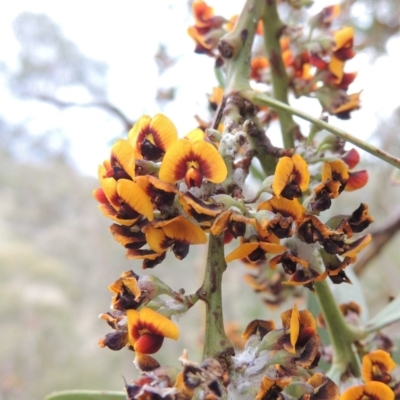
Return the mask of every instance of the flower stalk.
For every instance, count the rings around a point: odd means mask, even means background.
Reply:
[[[224,251],[223,235],[215,236],[210,233],[207,258],[204,278],[202,286],[198,289],[197,294],[201,300],[205,302],[206,306],[205,335],[203,351],[203,359],[211,357],[226,360],[229,356],[233,355],[233,348],[225,333],[223,318],[222,295],[222,277],[223,273],[226,269],[226,265]]]
[[[343,374],[349,370],[356,377],[360,377],[360,367],[359,362],[353,348],[353,343],[366,337],[367,335],[363,330],[352,327],[345,321],[344,317],[337,304],[330,288],[326,280],[321,282],[315,282],[315,290],[319,305],[323,315],[333,350],[333,360],[331,368],[327,373],[328,377],[338,384]]]
[[[316,118],[302,111],[292,107],[263,93],[258,93],[252,90],[242,93],[246,98],[258,105],[265,105],[278,110],[284,110],[309,122],[322,129],[324,129],[342,139],[357,146],[363,150],[395,167],[400,169],[400,159],[356,137],[339,128],[333,126],[321,119]]]
[[[279,39],[285,27],[280,18],[277,9],[277,5],[275,0],[271,1],[267,1],[262,17],[264,29],[264,41],[267,52],[267,56],[271,66],[271,78],[274,94],[274,98],[284,103],[289,104],[288,99],[288,91],[289,81],[282,57],[281,45]],[[283,143],[285,148],[294,148],[294,139],[295,133],[298,127],[292,117],[291,113],[283,109],[277,109],[278,116],[281,128]]]

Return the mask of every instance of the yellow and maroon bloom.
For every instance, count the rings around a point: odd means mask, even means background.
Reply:
[[[127,140],[123,139],[118,139],[112,147],[110,159],[110,169],[106,173],[105,177],[112,177],[117,180],[121,178],[130,179],[135,176],[135,160],[134,149]]]
[[[324,162],[322,170],[322,183],[314,188],[314,195],[309,203],[309,207],[314,211],[323,211],[330,208],[332,199],[336,199],[345,188],[349,179],[349,173],[348,168],[345,162],[341,160],[336,160],[331,162]]]
[[[174,185],[164,182],[153,176],[149,175],[144,175],[133,178],[134,182],[138,184],[145,192],[151,200],[155,208],[161,211],[164,210],[172,205],[178,192]]]
[[[333,54],[335,58],[339,59],[344,61],[353,58],[355,54],[353,49],[354,33],[354,27],[343,27],[334,33],[334,38],[335,44],[333,50]]]
[[[394,400],[395,398],[394,392],[386,385],[384,383],[376,381],[370,381],[363,385],[359,385],[351,387],[347,389],[343,392],[341,396],[341,400]]]
[[[313,393],[304,395],[298,400],[340,400],[340,395],[338,386],[330,379],[325,375],[321,373],[316,373],[306,382],[313,387]]]
[[[338,254],[342,257],[346,257],[353,258],[357,256],[359,252],[363,249],[371,242],[372,238],[371,234],[367,234],[353,241],[354,242],[346,243],[344,240],[343,244],[341,243],[336,242],[335,245],[338,246],[339,250],[337,254]],[[325,250],[329,252],[329,246],[324,246]]]
[[[104,201],[104,196],[109,201],[106,203],[102,202],[99,206],[104,215],[112,219],[122,225],[128,226],[132,225],[142,216],[146,217],[150,222],[153,218],[153,208],[150,199],[144,191],[134,181],[127,179],[117,179],[106,177],[106,168],[102,164],[99,168],[99,178],[101,187],[104,194],[101,198],[98,190],[94,192],[95,198]]]
[[[211,228],[211,232],[214,236],[218,236],[223,233],[227,233],[233,237],[236,238],[240,236],[244,236],[246,231],[246,226],[249,224],[254,224],[255,220],[244,216],[241,214],[232,210],[227,210],[222,212],[216,217],[214,222]]]
[[[273,196],[272,198],[259,204],[258,210],[266,210],[276,214],[276,217],[266,221],[263,220],[262,227],[275,235],[280,239],[292,236],[293,233],[292,228],[293,222],[297,222],[300,221],[305,213],[305,209],[296,199],[290,200]]]
[[[123,246],[128,249],[139,249],[146,244],[146,239],[144,233],[139,229],[133,229],[130,227],[116,224],[112,224],[109,229],[113,236],[115,240]]]
[[[164,260],[166,256],[166,252],[156,252],[151,249],[139,249],[129,248],[126,252],[126,259],[139,259],[143,260],[142,268],[145,269],[149,268],[153,268]]]
[[[158,253],[164,252],[171,246],[176,257],[181,260],[188,254],[190,244],[205,244],[207,241],[207,237],[203,230],[197,225],[189,221],[184,216],[178,216],[169,220],[154,221],[143,228],[143,232],[145,233],[147,242],[151,249]]]
[[[314,368],[318,363],[320,355],[318,348],[319,348],[320,338],[318,334],[317,335],[316,323],[311,313],[307,310],[298,311],[296,303],[293,308],[288,310],[281,314],[282,325],[286,333],[279,341],[280,345],[287,351],[292,354],[298,354],[298,357],[296,357],[295,364],[302,366],[304,368]]]
[[[103,336],[98,342],[98,345],[102,348],[106,347],[114,351],[118,351],[125,347],[128,343],[128,333],[126,325],[124,322],[126,318],[125,313],[118,310],[114,310],[110,313],[106,313],[100,314],[99,318],[104,320],[115,330]]]
[[[135,309],[139,307],[142,293],[138,285],[138,276],[132,271],[127,271],[122,273],[120,278],[107,288],[114,294],[111,305],[113,309],[120,310]]]
[[[369,210],[367,204],[361,203],[360,205],[350,216],[343,218],[335,229],[338,231],[340,230],[344,232],[349,239],[354,233],[359,233],[366,229],[373,221],[373,217],[369,214]]]
[[[247,325],[247,326],[242,334],[242,337],[246,340],[248,340],[252,335],[256,335],[261,339],[268,333],[271,331],[276,330],[276,325],[274,321],[272,320],[261,320],[257,319],[252,321]]]
[[[334,115],[339,118],[345,120],[349,119],[351,111],[352,111],[356,110],[360,108],[360,94],[362,93],[358,92],[360,93],[355,93],[348,95],[346,95],[339,105],[330,110],[329,109],[330,114]]]
[[[184,139],[180,139],[171,146],[165,155],[159,171],[159,178],[163,181],[170,183],[175,183],[184,179],[188,188],[196,187],[200,187],[204,179],[214,183],[222,183],[225,179],[227,175],[227,168],[224,161],[221,156],[213,145],[207,142],[201,140],[194,142]]]
[[[213,55],[213,51],[217,45],[219,37],[213,37],[212,33],[209,27],[205,27],[189,26],[187,32],[189,36],[193,39],[196,45],[194,52],[200,54]]]
[[[175,340],[179,339],[179,329],[172,321],[153,310],[145,307],[139,310],[139,311],[132,309],[127,310],[128,329],[129,339],[129,343],[136,352],[144,354],[154,354],[160,349],[165,338],[169,338]]]
[[[284,388],[288,386],[292,380],[291,376],[287,375],[277,378],[272,379],[266,375],[262,378],[260,389],[256,395],[255,400],[278,399],[276,400],[285,399],[280,394]]]
[[[308,288],[309,290],[314,291],[314,282],[319,282],[325,279],[328,275],[327,271],[320,273],[316,270],[310,266],[311,267],[304,267],[300,264],[297,264],[296,272],[293,273],[288,281],[282,283],[286,285],[299,286],[303,286]]]
[[[387,384],[392,380],[390,373],[396,366],[396,364],[391,357],[390,354],[385,351],[381,350],[376,350],[367,354],[363,357],[362,364],[362,375],[364,382],[377,381]]]
[[[226,262],[230,262],[234,260],[239,259],[245,258],[252,262],[257,262],[261,260],[266,260],[266,254],[275,254],[280,253],[286,250],[286,247],[276,243],[273,243],[261,240],[262,239],[255,236],[247,242],[242,242],[241,245],[226,256]]]
[[[308,187],[310,177],[307,164],[303,158],[299,155],[295,155],[292,157],[284,157],[280,158],[276,167],[272,188],[275,195],[278,199],[282,197],[291,200],[302,196],[302,194]]]
[[[133,126],[128,135],[128,140],[134,150],[135,158],[156,161],[160,160],[168,149],[178,138],[178,134],[175,126],[169,118],[162,114],[158,114],[153,118],[147,115],[142,116]]]
[[[325,238],[329,238],[332,231],[315,216],[313,215],[306,215],[301,221],[298,226],[297,231],[299,237],[304,243],[310,244],[318,242],[322,242]]]
[[[184,192],[186,193],[179,192],[179,201],[187,215],[193,217],[202,226],[206,227],[210,227],[213,221],[222,210],[222,206],[218,204],[205,202],[199,199],[189,192]]]
[[[192,4],[192,9],[196,24],[197,27],[206,28],[219,28],[222,24],[226,22],[226,19],[221,16],[215,16],[213,8],[207,5],[205,1],[199,0],[195,0]]]
[[[293,275],[296,271],[298,263],[304,268],[308,268],[309,266],[308,262],[292,254],[288,251],[287,251],[274,257],[269,261],[269,267],[274,270],[278,264],[281,264],[286,274]]]

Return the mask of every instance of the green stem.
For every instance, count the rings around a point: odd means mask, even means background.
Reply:
[[[271,68],[271,77],[274,95],[276,99],[284,103],[288,104],[288,96],[289,80],[282,57],[282,53],[279,39],[284,28],[284,25],[279,16],[275,0],[269,0],[266,4],[262,18],[264,27],[264,40],[268,58]],[[292,117],[292,114],[285,110],[281,109],[277,111],[280,124],[283,143],[285,148],[294,148],[294,137],[298,127]]]
[[[318,302],[324,318],[330,340],[333,350],[333,359],[331,368],[327,374],[330,378],[338,383],[338,379],[348,370],[356,377],[360,376],[360,369],[359,362],[353,349],[352,344],[366,336],[365,332],[352,327],[346,322],[335,300],[327,282],[324,281],[320,282],[315,282],[315,289]]]
[[[223,235],[219,236],[213,236],[210,232],[209,239],[209,243],[205,275],[202,286],[197,292],[198,296],[206,303],[206,312],[205,335],[203,354],[203,359],[211,357],[221,359],[227,361],[228,357],[233,355],[233,349],[231,344],[225,334],[223,318],[222,297],[222,275],[226,268],[226,264],[224,254],[224,248]]]
[[[256,104],[269,106],[278,110],[283,110],[288,112],[310,122],[320,128],[328,131],[344,140],[349,142],[380,159],[397,168],[400,168],[400,159],[361,140],[347,133],[341,129],[333,126],[300,110],[294,108],[280,101],[274,99],[264,94],[253,91],[249,91],[242,94],[251,101],[252,101]]]
[[[234,29],[223,37],[220,42],[219,48],[221,55],[225,60],[226,77],[226,87],[225,92],[229,94],[230,92],[246,90],[250,89],[249,79],[251,70],[251,55],[254,36],[256,31],[257,23],[262,13],[264,2],[260,0],[246,0],[243,10],[239,16]],[[222,51],[227,48],[229,51]]]
[[[224,59],[225,63],[226,77],[226,85],[225,89],[226,97],[226,106],[224,109],[224,125],[226,130],[230,131],[238,125],[243,123],[244,119],[252,120],[254,127],[248,137],[250,147],[254,152],[254,156],[257,157],[265,173],[268,175],[272,174],[275,169],[276,163],[276,159],[264,150],[269,144],[264,132],[260,127],[257,119],[251,111],[254,108],[247,110],[240,93],[251,89],[249,81],[251,70],[251,65],[252,47],[258,21],[263,13],[264,5],[264,1],[260,0],[247,0],[233,30],[222,38],[219,47],[221,55]]]

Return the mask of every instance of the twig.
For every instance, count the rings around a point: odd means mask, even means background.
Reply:
[[[134,122],[127,117],[120,109],[113,105],[109,103],[105,102],[90,102],[86,103],[70,102],[61,100],[47,95],[40,94],[31,96],[37,99],[49,103],[61,108],[76,107],[90,107],[101,108],[109,112],[121,120],[127,130],[130,130]]]

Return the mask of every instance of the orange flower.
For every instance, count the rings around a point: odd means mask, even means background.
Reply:
[[[376,350],[367,354],[363,357],[362,364],[362,374],[364,382],[377,381],[387,384],[391,381],[392,377],[391,378],[390,372],[396,367],[396,363],[392,359],[389,353],[385,351],[381,350]]]
[[[137,352],[145,354],[152,354],[158,351],[161,347],[165,337],[177,340],[179,337],[179,329],[172,321],[153,310],[145,307],[138,311],[131,309],[127,310],[129,343],[134,349]]]
[[[290,200],[273,196],[272,198],[259,204],[258,210],[266,210],[276,214],[276,217],[264,222],[262,227],[281,239],[292,235],[292,224],[301,220],[305,212],[305,208],[296,200]]]
[[[175,183],[184,179],[186,184],[189,189],[195,186],[200,187],[204,179],[214,183],[219,183],[223,182],[227,175],[227,168],[224,161],[221,156],[213,145],[201,140],[193,142],[185,139],[180,139],[170,147],[165,155],[159,171],[159,178],[164,181],[170,183]]]
[[[184,216],[178,216],[169,220],[155,221],[142,229],[146,236],[147,243],[155,252],[160,253],[164,252],[171,246],[176,257],[181,260],[188,254],[190,244],[205,244],[207,241],[207,237],[203,230],[197,225],[189,221]]]
[[[345,101],[340,105],[335,108],[331,111],[329,112],[333,115],[335,115],[339,118],[345,120],[350,118],[350,112],[352,111],[360,108],[360,96],[361,92],[357,93],[354,93],[347,96]]]
[[[252,335],[256,335],[261,339],[269,332],[274,330],[276,329],[276,325],[274,321],[272,320],[261,320],[257,319],[252,321],[251,321],[245,329],[242,335],[242,337],[246,340],[248,340]]]
[[[281,314],[282,325],[286,333],[279,341],[282,347],[291,354],[297,354],[295,363],[305,368],[312,368],[316,366],[320,358],[320,354],[318,350],[320,341],[316,328],[316,323],[311,313],[307,310],[298,311],[296,303],[293,308],[288,310]]]
[[[94,197],[102,202],[99,207],[103,214],[122,225],[129,226],[135,223],[141,216],[145,216],[150,222],[153,218],[153,206],[147,194],[132,180],[124,179],[115,180],[114,178],[108,178],[106,168],[100,164],[98,172],[102,193],[97,190],[94,193]]]
[[[283,398],[279,393],[286,387],[290,384],[292,378],[288,375],[284,375],[284,376],[274,379],[269,378],[268,376],[264,376],[261,382],[260,389],[255,398],[255,400],[272,399],[278,399]]]
[[[160,160],[166,151],[178,138],[178,133],[173,123],[167,117],[162,114],[158,114],[153,118],[147,115],[142,116],[133,126],[128,135],[128,140],[134,150],[135,157],[138,159],[142,159],[154,161]]]
[[[344,161],[340,160],[336,160],[332,162],[324,162],[322,170],[322,183],[314,188],[314,195],[309,204],[309,208],[313,211],[318,211],[318,212],[326,210],[330,208],[332,199],[336,199],[345,188],[349,179],[349,173],[348,168]]]
[[[296,197],[300,197],[302,194],[308,187],[310,177],[307,164],[303,158],[299,155],[295,155],[292,157],[284,157],[280,158],[276,167],[274,179],[272,186],[275,196],[279,199],[281,196],[291,200]]]
[[[257,262],[261,260],[266,260],[266,253],[275,254],[280,253],[287,249],[285,246],[279,244],[279,239],[275,236],[263,231],[262,227],[256,222],[257,232],[258,230],[258,235],[253,235],[247,240],[242,240],[241,245],[226,256],[226,262],[230,262],[236,259],[240,259],[245,258],[249,260],[249,262]]]
[[[205,1],[199,0],[195,0],[192,4],[192,9],[194,17],[196,22],[195,25],[200,28],[217,28],[221,26],[227,20],[221,16],[214,16],[214,12],[213,8],[207,5]]]
[[[341,400],[395,400],[394,392],[387,386],[381,382],[371,381],[362,385],[354,386],[347,389],[343,392],[341,396]]]
[[[313,393],[309,398],[311,400],[340,400],[339,388],[334,382],[325,375],[321,373],[315,373],[306,383],[314,388]],[[308,398],[304,396],[305,399]]]

